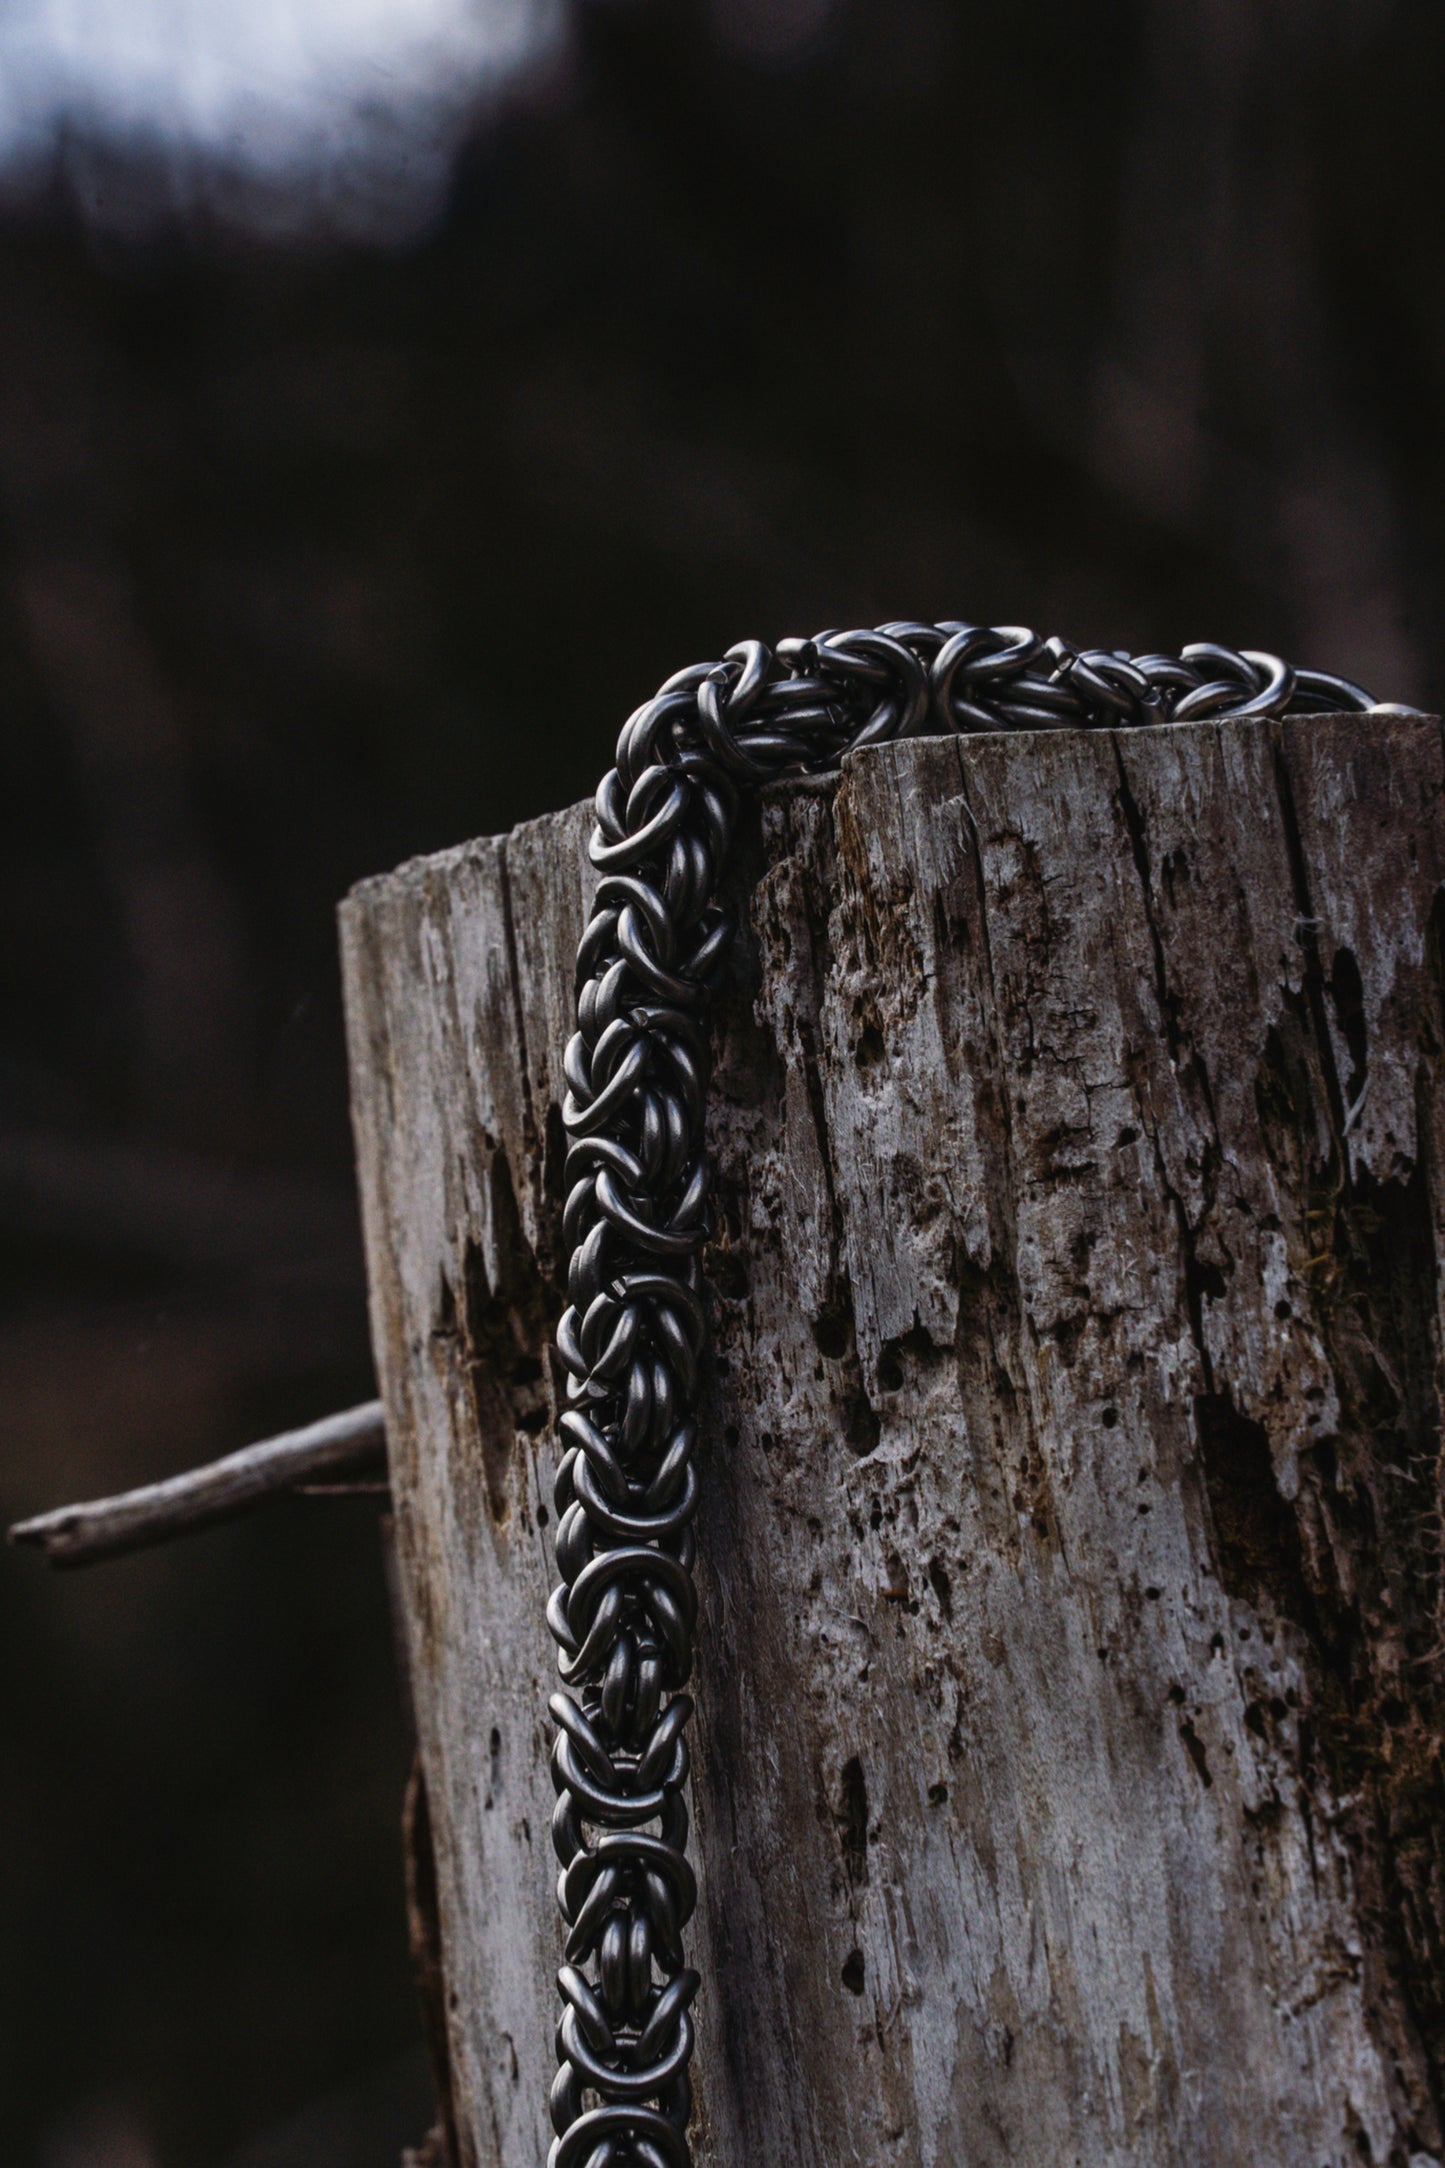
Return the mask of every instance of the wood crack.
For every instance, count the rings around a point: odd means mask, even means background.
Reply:
[[[1098,2168],[1284,2167],[1435,2158],[1445,2002],[1438,1235],[1445,1222],[1445,1016],[1440,977],[1445,808],[1436,722],[1318,717],[1288,740],[1252,719],[1114,736],[1058,731],[913,741],[856,755],[837,789],[847,851],[818,792],[744,821],[739,878],[759,880],[748,947],[723,1013],[709,1137],[717,1158],[715,1443],[705,1457],[691,1789],[697,1865],[699,2168],[764,2158],[775,2168],[939,2168],[1004,2158]],[[580,810],[477,853],[375,883],[348,907],[348,1004],[379,1374],[396,1434],[399,1546],[435,1854],[458,2144],[486,2168],[544,2157],[556,1927],[542,1839],[554,1802],[539,1731],[553,1666],[543,1627],[547,1447],[499,1407],[512,1458],[489,1463],[480,1403],[430,1347],[439,1278],[475,1243],[492,1279],[471,1291],[491,1360],[504,1370],[539,1297],[478,1164],[477,1122],[510,1141],[519,1196],[542,1204],[538,1050],[571,996],[576,873]],[[1322,1067],[1332,1038],[1341,1074],[1329,1109]],[[1300,920],[1309,1000],[1288,958]],[[543,1380],[513,1380],[535,1413]]]

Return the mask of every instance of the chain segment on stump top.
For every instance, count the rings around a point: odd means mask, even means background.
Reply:
[[[716,899],[740,790],[783,777],[832,773],[848,750],[922,732],[1110,726],[1367,709],[1372,698],[1352,683],[1260,653],[1198,643],[1173,656],[1081,650],[1023,629],[905,623],[732,648],[723,659],[682,670],[628,720],[597,798],[590,858],[602,876],[577,959],[577,1029],[566,1050],[568,1304],[556,1340],[568,1383],[555,1493],[559,1582],[547,1609],[565,1689],[552,1697],[559,1904],[566,1929],[549,2168],[688,2168],[695,1972],[687,1967],[682,1940],[697,1894],[686,1856],[689,1694],[695,1616],[693,1516],[698,1494],[697,1383],[707,1335],[700,1256],[708,1233],[704,1113],[709,1070],[708,1008],[732,932]]]

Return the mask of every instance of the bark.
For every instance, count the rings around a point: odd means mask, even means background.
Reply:
[[[1441,1269],[1445,1256],[1442,743],[1432,719],[1381,716],[914,742],[853,757],[840,783],[770,793],[745,829],[735,870],[748,928],[718,1021],[714,1374],[704,1506],[693,1792],[702,1895],[690,1942],[700,1969],[698,2159],[712,2168],[971,2168],[1416,2163],[1437,2158],[1445,2018],[1442,1948]],[[582,807],[364,884],[342,909],[356,1132],[422,1761],[431,1816],[457,2136],[463,2168],[530,2168],[545,2157],[555,1955],[547,1743],[551,1326],[559,1307],[560,1061],[587,888]]]

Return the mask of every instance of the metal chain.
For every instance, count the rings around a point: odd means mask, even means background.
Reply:
[[[846,751],[916,733],[1129,725],[1365,709],[1372,698],[1355,684],[1263,654],[1201,643],[1172,656],[1086,650],[1015,627],[904,624],[732,647],[720,662],[683,669],[629,719],[597,796],[590,859],[602,876],[577,959],[577,1028],[565,1054],[567,1308],[556,1339],[568,1386],[556,1487],[558,1583],[547,1612],[566,1690],[552,1696],[559,1904],[566,1930],[549,2168],[690,2168],[692,2002],[700,1983],[681,1942],[697,1893],[686,1856],[689,1684],[693,1656],[698,1377],[707,1339],[700,1256],[708,1231],[704,1114],[709,1071],[708,1005],[727,953],[732,927],[716,899],[741,787],[835,771]]]

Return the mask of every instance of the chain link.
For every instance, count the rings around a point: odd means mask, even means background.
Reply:
[[[848,750],[919,733],[1118,726],[1367,709],[1372,698],[1355,684],[1263,653],[1198,643],[1176,656],[1082,649],[1015,627],[904,623],[731,648],[720,662],[683,669],[630,717],[597,797],[590,858],[602,876],[577,959],[576,1030],[565,1053],[567,1307],[556,1340],[568,1387],[555,1489],[558,1584],[547,1607],[564,1689],[551,1698],[558,1897],[566,1932],[548,2168],[690,2168],[692,2003],[700,1982],[682,1948],[697,1889],[686,1857],[689,1685],[693,1657],[698,1378],[707,1338],[700,1256],[708,1233],[704,1114],[709,1072],[708,1006],[727,954],[732,927],[716,899],[741,790],[785,777],[832,773]]]

